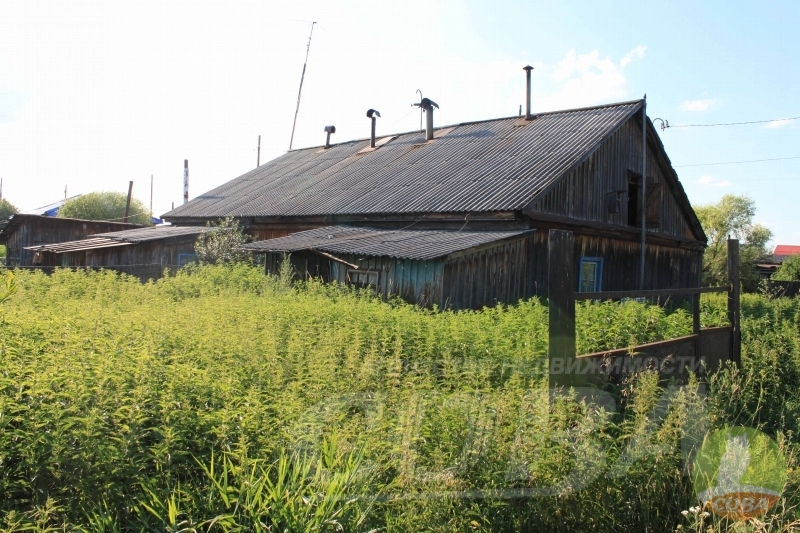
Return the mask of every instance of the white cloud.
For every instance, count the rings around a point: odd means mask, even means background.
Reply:
[[[640,45],[635,48],[626,54],[620,62],[621,69],[622,68],[626,67],[634,58],[643,59],[647,47]]]
[[[702,185],[713,187],[728,187],[732,185],[731,181],[719,179],[709,175],[704,175],[699,178],[697,182]]]
[[[555,91],[541,99],[539,103],[546,109],[558,109],[599,104],[622,99],[630,98],[628,83],[624,70],[636,59],[643,59],[647,48],[640,45],[631,50],[618,62],[608,57],[601,57],[598,49],[585,54],[578,54],[572,49],[555,66],[541,65],[540,70],[541,74],[559,88]]]
[[[766,123],[762,127],[766,129],[776,129],[790,127],[794,127],[794,121],[789,119],[780,119],[782,120],[777,120]]]
[[[719,106],[721,102],[717,100],[711,99],[700,99],[696,100],[691,100],[683,102],[680,106],[681,110],[696,112],[704,112],[715,107]]]

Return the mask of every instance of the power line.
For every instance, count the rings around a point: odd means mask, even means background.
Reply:
[[[778,122],[794,120],[799,120],[800,116],[798,117],[791,117],[776,119],[764,120],[750,121],[726,123],[698,124],[690,124],[672,125],[666,122],[662,129],[675,128],[702,127],[728,126],[737,125],[757,124],[762,123]]]
[[[696,167],[703,166],[726,165],[731,164],[735,164],[752,163],[774,161],[787,160],[800,159],[800,156],[792,156],[794,157],[773,158],[753,160],[732,161],[726,162],[703,163],[699,164],[679,165],[673,165],[674,168]]]

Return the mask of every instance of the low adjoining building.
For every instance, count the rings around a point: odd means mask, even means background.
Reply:
[[[8,221],[0,225],[0,244],[6,244],[6,267],[59,266],[61,261],[54,257],[36,253],[31,247],[76,240],[97,234],[114,232],[143,227],[139,225],[118,222],[85,220],[26,214],[17,214],[10,217]]]
[[[40,253],[48,263],[66,267],[82,267],[107,268],[136,275],[142,278],[159,277],[164,268],[174,268],[182,266],[195,259],[194,246],[199,234],[217,229],[213,227],[196,226],[192,227],[165,226],[146,227],[122,231],[98,234],[83,239],[28,247],[29,251]]]

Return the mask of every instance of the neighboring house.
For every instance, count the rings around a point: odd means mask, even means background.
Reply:
[[[82,195],[75,195],[75,196],[58,201],[35,209],[27,212],[25,214],[37,215],[42,216],[53,217],[57,217],[60,209],[64,204],[68,202],[81,196]]]
[[[10,217],[8,221],[0,224],[0,244],[6,244],[6,266],[12,267],[19,266],[56,266],[60,264],[53,258],[47,258],[26,247],[76,240],[100,233],[105,233],[143,227],[133,224],[116,222],[83,220],[28,214],[17,214]]]
[[[28,247],[29,251],[40,253],[49,264],[72,267],[107,267],[132,273],[149,272],[160,272],[163,268],[183,266],[195,258],[194,245],[199,234],[217,229],[212,227],[181,227],[165,225],[165,226],[140,227],[123,231],[96,234],[83,239]]]
[[[769,279],[777,270],[786,259],[790,256],[800,254],[800,246],[792,245],[777,245],[773,253],[759,261],[756,267],[756,269],[762,279]]]
[[[542,113],[527,119],[521,116],[467,123],[433,129],[398,134],[369,139],[291,151],[163,215],[175,225],[202,225],[222,217],[235,217],[255,239],[269,239],[243,247],[267,255],[267,270],[275,271],[284,252],[290,252],[294,267],[301,274],[375,287],[383,294],[400,294],[412,301],[455,308],[474,308],[547,293],[548,229],[568,229],[574,233],[576,289],[586,291],[634,289],[638,286],[641,218],[644,213],[647,230],[644,289],[698,287],[706,238],[652,123],[647,119],[647,174],[646,205],[641,210],[643,102],[638,100],[588,108]]]

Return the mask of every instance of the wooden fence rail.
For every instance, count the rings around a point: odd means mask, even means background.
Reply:
[[[684,380],[690,371],[700,374],[717,369],[725,361],[740,362],[739,240],[728,239],[728,261],[729,285],[721,287],[696,287],[690,288],[622,291],[576,292],[573,237],[571,232],[563,230],[550,230],[548,254],[549,312],[549,379],[551,388],[581,386],[599,382],[598,378],[616,380],[630,372],[647,368],[658,369],[664,378],[671,377]],[[575,301],[580,300],[599,300],[645,298],[666,298],[684,295],[692,295],[693,335],[629,348],[622,348],[578,356],[576,352],[575,317]],[[701,329],[700,318],[700,294],[728,292],[728,311],[729,327]]]

